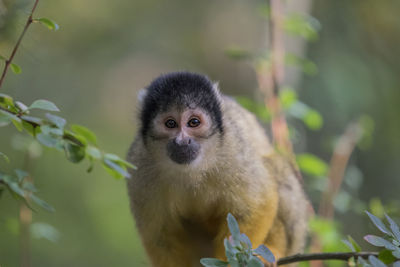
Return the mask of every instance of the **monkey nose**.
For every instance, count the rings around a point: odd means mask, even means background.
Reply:
[[[190,145],[191,143],[191,138],[187,137],[180,138],[178,137],[176,138],[175,139],[175,143],[180,146]]]

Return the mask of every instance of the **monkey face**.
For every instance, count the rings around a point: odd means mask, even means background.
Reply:
[[[177,72],[171,74],[163,75],[153,81],[139,96],[141,107],[140,117],[141,123],[140,133],[145,147],[156,164],[162,167],[162,171],[170,171],[175,175],[177,170],[188,171],[192,174],[194,170],[202,171],[214,167],[216,160],[219,146],[224,133],[221,98],[217,85],[212,83],[207,77],[197,74],[182,72]]]
[[[198,108],[186,108],[182,110],[177,108],[160,114],[155,118],[151,131],[151,137],[155,140],[164,144],[161,145],[166,149],[163,154],[175,163],[188,165],[200,158],[203,151],[202,146],[203,142],[212,134],[211,121],[210,116],[204,111]]]

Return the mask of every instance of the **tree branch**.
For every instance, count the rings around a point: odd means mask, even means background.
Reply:
[[[9,58],[5,61],[5,65],[0,80],[0,88],[1,88],[7,72],[17,51],[24,36],[27,30],[32,23],[33,21],[33,14],[38,4],[39,0],[35,0],[33,7],[23,30],[17,41],[16,45],[15,45]]]
[[[351,257],[357,258],[361,257],[363,258],[367,258],[372,255],[373,256],[378,256],[378,252],[349,252],[345,253],[322,253],[302,254],[298,254],[278,259],[277,264],[278,265],[283,265],[298,262],[304,261],[321,260],[337,260],[348,261]]]
[[[339,191],[344,178],[345,171],[348,165],[349,160],[358,142],[362,136],[363,132],[359,122],[353,122],[348,125],[344,133],[340,138],[335,146],[333,154],[331,159],[328,177],[329,185],[324,193],[323,193],[319,208],[318,214],[326,218],[330,219],[334,217],[334,212],[333,201],[335,197]]]
[[[8,113],[14,115],[19,118],[23,121],[31,125],[35,128],[41,126],[41,124],[28,120],[27,117],[24,117],[24,114],[20,113],[15,113],[11,111],[0,106],[0,110]],[[67,133],[64,133],[63,138],[64,139],[69,141],[75,145],[82,147],[85,145],[79,140],[72,135]]]

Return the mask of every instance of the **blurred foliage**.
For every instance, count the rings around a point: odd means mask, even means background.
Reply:
[[[381,237],[373,235],[368,235],[364,236],[364,240],[376,247],[380,248],[378,257],[370,255],[367,260],[361,259],[363,258],[358,258],[357,261],[361,266],[370,267],[370,266],[377,267],[384,267],[392,263],[394,267],[400,266],[400,229],[397,223],[389,216],[385,213],[385,218],[390,227],[380,219],[374,215],[368,212],[366,212],[368,216],[373,223],[380,232],[385,236]],[[354,252],[361,252],[361,247],[354,239],[349,236],[347,240],[343,240],[343,244],[344,242],[350,250]]]
[[[225,48],[250,63],[256,57],[269,58],[265,51],[265,17],[269,17],[269,8],[264,1],[161,1],[157,0],[143,1],[77,1],[41,0],[37,14],[54,17],[62,26],[59,31],[48,34],[45,27],[32,27],[25,38],[15,62],[23,71],[19,76],[9,74],[1,92],[10,95],[24,103],[30,103],[39,98],[49,99],[62,109],[64,117],[81,125],[86,125],[97,133],[99,145],[120,155],[125,154],[133,135],[135,122],[134,115],[136,90],[143,87],[160,73],[177,70],[191,70],[206,73],[214,80],[219,80],[222,89],[226,94],[240,95],[250,99],[260,99],[256,92],[257,82],[249,64],[229,60],[224,53]],[[400,185],[399,179],[400,123],[397,117],[400,112],[400,77],[399,30],[398,1],[313,1],[311,15],[320,21],[316,25],[308,15],[297,15],[287,25],[299,18],[306,18],[301,27],[288,26],[312,39],[305,54],[297,48],[303,46],[289,37],[290,50],[286,58],[289,71],[295,67],[313,76],[290,75],[288,85],[296,90],[297,98],[321,115],[323,122],[318,131],[311,130],[302,119],[294,117],[291,122],[296,151],[316,155],[324,162],[328,162],[335,142],[350,121],[367,114],[366,127],[372,129],[359,143],[345,173],[343,192],[335,200],[341,232],[359,240],[368,227],[361,212],[367,208],[382,219],[383,209],[395,219],[399,217],[398,189]],[[38,178],[34,183],[40,190],[38,195],[50,203],[57,211],[56,215],[44,212],[33,213],[34,222],[46,222],[60,232],[57,245],[42,239],[32,239],[33,266],[147,266],[139,240],[134,230],[124,183],[115,183],[96,167],[91,174],[86,174],[87,166],[66,164],[64,156],[42,148],[35,139],[28,137],[29,154],[42,153],[41,159],[35,157],[31,175]],[[17,207],[10,194],[3,194],[0,204],[0,261],[3,266],[18,266],[18,232]],[[0,54],[7,54],[23,26],[31,0],[0,0]],[[21,167],[26,151],[14,151],[14,145],[24,143],[18,134],[11,140],[5,137],[15,135],[14,129],[2,127],[0,133],[0,167],[8,174]],[[314,203],[318,203],[319,193],[326,187],[326,180],[306,176],[307,190]],[[302,1],[286,1],[306,13]],[[312,29],[321,29],[318,38],[313,39]]]

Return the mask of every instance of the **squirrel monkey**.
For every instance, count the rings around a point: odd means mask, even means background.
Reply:
[[[225,260],[224,238],[229,236],[226,218],[229,211],[237,219],[241,232],[245,233],[255,245],[264,244],[274,253],[277,258],[300,252],[303,248],[306,233],[307,207],[308,203],[302,189],[289,163],[282,157],[274,153],[265,131],[258,123],[254,115],[244,109],[232,99],[220,93],[216,85],[203,75],[184,72],[177,72],[161,76],[153,81],[139,96],[140,106],[140,130],[128,153],[128,160],[136,165],[139,169],[130,172],[133,177],[127,181],[131,204],[131,208],[145,249],[154,267],[182,267],[201,266],[199,260],[204,257],[214,257]]]

